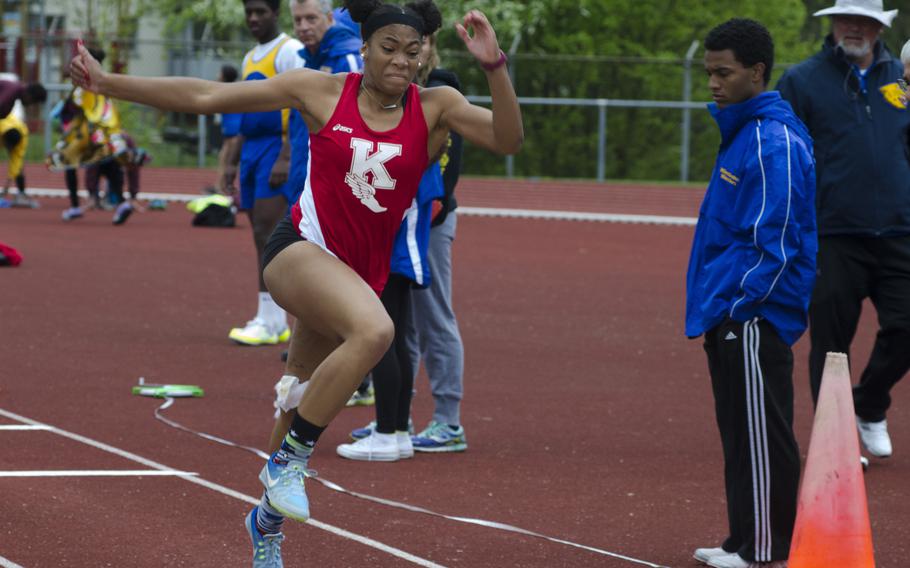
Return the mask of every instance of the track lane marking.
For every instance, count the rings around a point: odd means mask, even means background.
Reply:
[[[631,214],[601,213],[594,213],[567,211],[481,207],[459,206],[457,210],[459,214],[474,216],[536,219],[603,222],[616,223],[649,224],[671,226],[695,226],[697,221],[695,217]],[[166,201],[187,202],[205,195],[151,192],[142,192],[142,198],[147,200],[161,199]],[[67,190],[44,188],[29,188],[30,195],[41,197],[63,197],[68,196]],[[84,190],[80,190],[80,196],[87,197],[88,193]]]
[[[178,470],[166,471],[154,469],[150,470],[20,470],[0,471],[0,478],[24,478],[47,477],[126,477],[149,476],[197,476],[198,474],[194,472],[176,471]]]
[[[0,556],[0,567],[7,568],[24,568],[24,567],[4,557]]]
[[[25,424],[45,427],[54,433],[141,464],[160,471],[177,471],[172,468],[125,450],[114,447],[99,441],[46,424],[0,408],[0,415]],[[415,564],[429,568],[445,568],[444,566],[364,536],[316,520],[311,518],[306,524],[325,531],[357,542],[384,552]],[[184,475],[177,475],[177,477],[256,506],[261,500],[196,476]],[[8,568],[23,568],[14,564]]]

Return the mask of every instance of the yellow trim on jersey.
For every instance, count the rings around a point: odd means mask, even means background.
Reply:
[[[242,79],[245,80],[254,72],[258,72],[267,78],[277,75],[276,60],[281,49],[291,38],[287,36],[280,41],[259,61],[254,61],[255,48],[249,51],[243,61],[242,75]],[[286,138],[289,123],[290,109],[281,109],[282,131],[282,137]]]
[[[277,57],[282,47],[291,38],[286,36],[280,41],[263,57],[258,61],[254,61],[254,56],[255,48],[249,51],[243,61],[242,75],[242,79],[245,80],[253,73],[257,71],[267,78],[277,75],[276,63]]]

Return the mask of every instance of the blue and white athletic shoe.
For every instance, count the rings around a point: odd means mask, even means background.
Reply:
[[[284,539],[284,535],[280,532],[275,534],[266,535],[262,535],[256,526],[256,519],[259,507],[258,506],[253,508],[251,512],[245,517],[245,525],[252,542],[253,548],[253,553],[252,568],[283,568],[283,563],[281,555],[281,544]]]
[[[364,427],[356,429],[351,431],[350,438],[355,441],[368,437],[374,430],[376,426],[376,421],[372,421]],[[409,417],[408,424],[408,433],[414,436],[414,429],[413,422]]]
[[[309,518],[309,507],[304,485],[307,470],[308,460],[292,454],[284,449],[278,449],[270,458],[260,473],[259,477],[265,488],[268,500],[275,509],[287,517],[305,523]]]
[[[419,452],[441,453],[442,452],[461,452],[467,450],[467,443],[464,429],[461,425],[456,429],[452,429],[449,425],[443,424],[432,420],[426,429],[411,438],[414,451]]]

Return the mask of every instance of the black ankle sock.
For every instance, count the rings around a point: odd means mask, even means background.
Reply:
[[[301,417],[299,413],[295,413],[294,418],[286,439],[290,443],[299,447],[304,448],[312,449],[325,429],[325,427],[315,425]]]

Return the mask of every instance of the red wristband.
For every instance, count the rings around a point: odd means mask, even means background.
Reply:
[[[506,54],[500,49],[500,57],[496,62],[492,63],[486,63],[480,62],[480,66],[487,71],[493,71],[506,64],[508,60]]]

